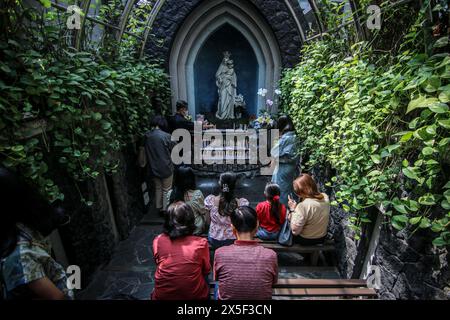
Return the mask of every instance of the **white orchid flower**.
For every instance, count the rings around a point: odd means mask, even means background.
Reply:
[[[266,90],[268,89],[260,88],[258,91],[258,95],[264,97],[266,96],[268,91]]]

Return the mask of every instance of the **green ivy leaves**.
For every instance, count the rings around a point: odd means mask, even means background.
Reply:
[[[440,234],[433,244],[438,245],[450,244],[448,217],[444,213],[450,209],[449,194],[442,186],[450,178],[444,168],[449,165],[450,127],[448,67],[450,62],[448,54],[441,54],[430,57],[424,54],[405,53],[399,56],[397,61],[387,66],[373,66],[367,57],[345,57],[342,53],[344,44],[338,40],[324,40],[308,45],[303,52],[303,62],[286,73],[282,81],[283,97],[286,111],[292,116],[302,143],[302,152],[309,154],[309,166],[329,163],[339,174],[328,184],[335,189],[336,205],[341,205],[344,211],[356,213],[355,223],[364,223],[366,213],[364,209],[382,203],[388,210],[392,226],[399,231],[406,228],[421,229],[430,229]],[[450,190],[450,182],[445,186]]]
[[[94,55],[84,52],[70,52],[57,58],[52,55],[28,50],[24,47],[15,47],[16,53],[3,61],[0,75],[3,83],[0,104],[5,106],[0,115],[0,123],[3,127],[0,137],[0,161],[1,165],[22,171],[27,178],[35,183],[50,200],[63,199],[64,196],[50,178],[48,158],[55,158],[60,166],[73,178],[78,181],[97,178],[101,172],[113,173],[118,164],[110,160],[111,152],[117,151],[127,143],[133,142],[147,130],[157,102],[163,113],[169,99],[168,77],[162,70],[144,61],[137,61],[124,57],[119,57],[114,63],[108,64],[97,60]],[[48,130],[40,131],[24,138],[21,129],[27,122],[23,120],[25,115],[35,120],[45,118]],[[8,48],[0,44],[0,51]],[[6,55],[1,51],[0,55]]]

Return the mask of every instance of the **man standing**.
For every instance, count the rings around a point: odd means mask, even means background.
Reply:
[[[170,129],[170,133],[178,129],[185,129],[190,131],[194,131],[194,123],[189,118],[188,107],[188,103],[182,100],[178,100],[176,104],[176,112],[174,116],[169,118]],[[202,126],[203,130],[215,128],[215,126],[211,124],[210,125],[206,119],[202,122]]]
[[[156,208],[162,215],[164,210],[167,206],[167,193],[172,189],[173,173],[174,168],[171,157],[171,154],[174,144],[171,140],[171,135],[166,132],[167,128],[167,120],[162,116],[159,115],[154,117],[151,124],[152,128],[145,136],[145,150],[149,173],[154,183],[155,191],[155,200]]]
[[[171,126],[172,131],[179,129],[185,129],[191,131],[195,130],[194,129],[194,123],[188,119],[188,104],[186,101],[180,100],[176,102],[176,114],[172,117]]]

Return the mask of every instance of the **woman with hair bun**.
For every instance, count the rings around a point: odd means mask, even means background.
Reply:
[[[276,184],[270,183],[266,185],[264,193],[266,201],[259,203],[256,208],[259,224],[259,228],[255,236],[263,240],[274,240],[278,239],[279,232],[283,223],[285,222],[286,216],[286,208],[280,201],[280,187]]]
[[[205,279],[211,270],[209,250],[207,240],[193,235],[195,228],[195,217],[192,208],[187,204],[183,202],[177,202],[169,206],[165,217],[164,232],[153,240],[153,253],[157,268],[155,274],[155,286],[151,296],[151,300],[207,300],[209,296],[209,287]]]
[[[210,227],[208,239],[213,249],[216,249],[220,247],[233,244],[236,238],[232,230],[230,216],[239,206],[248,206],[249,204],[248,200],[244,198],[236,198],[235,194],[236,182],[237,179],[235,174],[231,172],[221,174],[219,179],[220,193],[218,196],[212,195],[208,196],[205,200],[205,206],[210,215]]]

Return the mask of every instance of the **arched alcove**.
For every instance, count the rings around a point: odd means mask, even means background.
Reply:
[[[190,107],[190,114],[196,114],[199,110],[196,96],[200,91],[196,89],[195,68],[195,63],[199,54],[207,42],[214,34],[218,30],[226,25],[230,26],[240,33],[249,45],[246,50],[253,50],[257,63],[257,86],[252,95],[244,98],[250,101],[255,101],[254,114],[261,108],[265,108],[265,98],[272,98],[281,72],[281,59],[278,44],[272,30],[255,7],[248,3],[236,0],[213,0],[204,2],[187,17],[178,32],[172,46],[169,65],[171,80],[171,88],[173,92],[173,108],[178,99],[188,100]],[[257,97],[257,88],[268,88],[268,97]],[[222,56],[216,58],[221,60]],[[220,67],[218,63],[216,69]]]
[[[226,23],[212,33],[209,38],[205,41],[196,58],[194,64],[194,75],[195,97],[196,113],[208,114],[216,112],[218,97],[215,75],[223,57],[223,52],[228,51],[232,54],[232,58],[234,62],[234,68],[238,79],[237,86],[237,93],[244,96],[247,106],[247,112],[250,114],[256,114],[257,108],[257,102],[256,93],[258,89],[258,73],[259,67],[256,55],[251,45],[242,33],[228,23]]]

